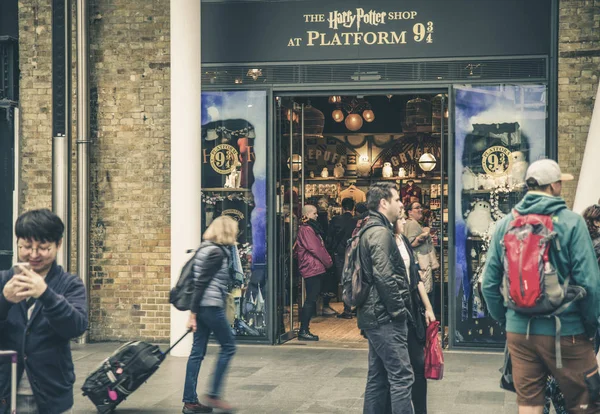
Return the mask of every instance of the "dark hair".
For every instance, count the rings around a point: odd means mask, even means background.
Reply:
[[[380,202],[383,198],[391,202],[392,194],[392,189],[396,190],[395,184],[387,182],[379,182],[370,186],[370,187],[367,193],[367,207],[372,211],[378,211]]]
[[[528,190],[533,191],[547,191],[550,186],[550,184],[540,186],[535,178],[527,178],[526,183]]]
[[[345,198],[344,198],[341,203],[342,209],[345,211],[350,211],[354,210],[355,206],[355,202],[353,198],[349,197]]]
[[[369,211],[366,203],[364,202],[360,202],[355,205],[355,210],[356,214],[361,215]]]
[[[28,211],[20,215],[17,220],[15,226],[15,233],[17,238],[28,240],[34,240],[40,242],[53,242],[57,243],[62,239],[65,227],[61,219],[54,213],[47,209],[37,209]]]
[[[420,202],[416,201],[412,201],[405,205],[405,209],[407,212],[413,210],[414,206],[414,204],[421,204]]]
[[[589,232],[592,238],[594,238],[600,234],[600,230],[594,225],[594,221],[600,221],[600,204],[596,204],[590,206],[584,210],[583,215],[584,220],[587,226]]]

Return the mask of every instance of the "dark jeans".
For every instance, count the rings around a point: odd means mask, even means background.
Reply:
[[[183,398],[183,402],[192,403],[198,401],[197,390],[198,377],[202,362],[206,353],[209,337],[212,331],[221,346],[218,360],[213,374],[211,390],[208,395],[214,398],[220,398],[222,385],[226,373],[231,359],[236,351],[235,340],[230,327],[229,323],[226,318],[224,309],[220,307],[201,307],[197,317],[197,330],[194,334],[192,349],[187,364]]]
[[[305,285],[306,295],[306,299],[302,308],[301,323],[300,330],[308,330],[311,319],[316,310],[316,302],[319,294],[321,290],[321,282],[323,275],[316,275],[318,276],[309,277],[304,279]]]
[[[408,327],[408,349],[410,360],[414,374],[414,383],[412,387],[412,398],[415,414],[427,414],[427,381],[425,377],[424,354],[424,344],[417,339],[414,327]]]
[[[337,253],[334,256],[334,261],[335,269],[337,280],[339,284],[342,284],[342,278],[345,259],[345,255]],[[351,308],[344,303],[344,313],[348,314],[351,312]],[[337,299],[341,301],[342,298]]]
[[[388,400],[391,401],[391,414],[414,414],[411,398],[411,389],[414,379],[407,343],[408,339],[407,321],[396,321],[365,331],[369,344],[369,365],[367,383],[365,392],[363,414],[378,414],[385,413]]]

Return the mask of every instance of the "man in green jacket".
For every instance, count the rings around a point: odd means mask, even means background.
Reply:
[[[582,217],[570,211],[561,197],[562,181],[574,179],[571,174],[562,174],[556,161],[545,159],[531,163],[526,174],[526,181],[529,191],[514,209],[521,215],[534,214],[551,215],[560,250],[553,243],[550,249],[550,261],[557,270],[561,284],[570,274],[570,283],[582,287],[587,292],[584,298],[572,304],[559,315],[560,327],[556,326],[555,318],[534,318],[506,307],[501,290],[504,272],[504,262],[505,252],[502,243],[510,223],[514,218],[512,212],[499,221],[491,241],[483,277],[482,291],[491,316],[506,327],[508,348],[512,358],[513,378],[516,390],[520,414],[543,412],[545,384],[549,374],[554,376],[564,394],[568,413],[600,413],[600,405],[596,402],[600,388],[600,378],[593,348],[593,340],[600,314],[600,272],[596,262],[591,240]],[[557,368],[555,338],[557,327],[561,330],[560,346],[562,354],[562,368]]]

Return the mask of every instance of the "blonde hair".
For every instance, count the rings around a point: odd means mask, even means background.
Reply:
[[[219,216],[211,223],[204,233],[203,238],[204,240],[223,245],[235,245],[237,241],[238,231],[238,222],[229,216]]]

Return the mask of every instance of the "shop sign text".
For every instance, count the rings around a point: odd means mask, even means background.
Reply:
[[[375,45],[402,45],[410,42],[431,44],[434,40],[434,23],[430,21],[419,21],[417,11],[390,11],[366,10],[361,7],[354,10],[332,11],[327,14],[303,14],[304,23],[313,24],[323,24],[323,29],[328,28],[329,32],[314,30],[307,30],[304,37],[293,37],[288,40],[287,47],[312,46],[342,46]],[[405,23],[406,30],[382,30],[393,22]]]

